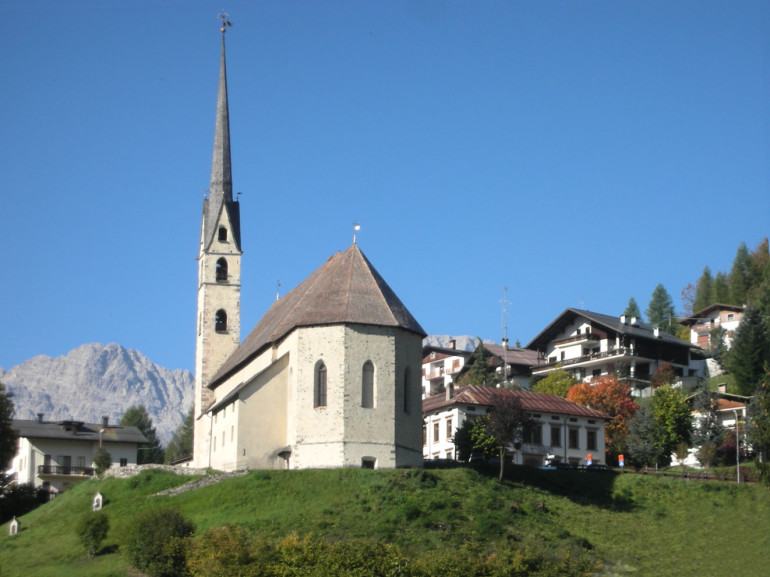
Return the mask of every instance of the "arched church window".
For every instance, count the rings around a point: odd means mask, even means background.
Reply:
[[[218,333],[223,333],[227,332],[227,315],[225,311],[221,309],[216,312],[215,319],[215,331]]]
[[[318,361],[320,362],[316,365],[314,383],[314,407],[325,407],[327,403],[327,370],[323,361]]]
[[[410,413],[411,409],[411,374],[410,367],[406,367],[404,372],[403,387],[403,409],[406,414]]]
[[[218,230],[218,241],[221,242],[227,242],[227,229],[224,227],[220,227]]]
[[[216,263],[216,282],[223,282],[227,281],[228,275],[228,267],[227,262],[225,258],[220,258]]]
[[[361,398],[362,396],[361,406],[364,408],[374,408],[374,364],[370,361],[366,361],[363,366],[362,373],[362,391]]]

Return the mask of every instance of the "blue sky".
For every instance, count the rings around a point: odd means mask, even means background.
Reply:
[[[429,333],[502,338],[502,287],[507,287],[509,337],[525,344],[568,306],[619,316],[632,295],[645,310],[654,287],[663,282],[680,309],[680,289],[698,278],[704,266],[728,271],[740,241],[753,249],[770,231],[770,3],[763,1],[389,1],[133,1],[30,0],[4,4],[0,38],[3,208],[0,241],[0,366],[7,369],[39,353],[56,357],[85,342],[114,342],[137,349],[167,368],[194,368],[197,255],[202,199],[209,181],[220,45],[217,15],[224,6],[233,23],[227,43],[234,190],[241,192],[243,240],[242,339],[271,304],[280,278],[282,294],[298,284],[333,253],[351,245],[353,220],[360,222],[359,246]]]

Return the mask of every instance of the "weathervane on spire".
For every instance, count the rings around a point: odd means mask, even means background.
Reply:
[[[220,30],[224,35],[227,27],[231,27],[233,25],[229,20],[229,14],[222,10],[217,17],[222,23]]]
[[[354,232],[353,239],[353,244],[357,244],[357,236],[356,234],[360,229],[361,228],[357,220],[352,223],[352,224]]]

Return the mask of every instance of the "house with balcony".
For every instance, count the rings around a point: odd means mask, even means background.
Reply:
[[[608,417],[603,413],[571,402],[558,396],[527,391],[480,386],[470,386],[454,389],[450,385],[444,394],[423,399],[423,455],[425,459],[458,459],[453,439],[455,432],[467,421],[472,421],[489,414],[500,400],[508,396],[517,397],[532,419],[533,424],[520,447],[508,447],[508,453],[513,463],[539,467],[549,462],[567,462],[574,465],[583,465],[590,453],[594,464],[603,463],[605,452],[604,424]]]
[[[690,343],[706,350],[711,350],[716,343],[713,342],[714,336],[713,330],[720,328],[724,329],[724,343],[727,348],[731,348],[735,331],[743,318],[744,306],[721,304],[713,304],[679,321],[681,325],[690,327]]]
[[[656,370],[664,364],[670,364],[682,383],[703,378],[705,374],[705,361],[692,353],[696,346],[666,332],[641,322],[635,317],[615,317],[583,310],[568,308],[563,312],[532,340],[525,348],[537,353],[537,361],[532,367],[532,377],[545,376],[552,371],[561,369],[571,373],[580,381],[590,382],[595,378],[613,374],[630,385],[633,396],[651,396],[651,379]]]
[[[29,483],[46,489],[53,495],[65,491],[75,483],[90,478],[95,474],[93,462],[99,448],[103,447],[111,455],[112,467],[136,465],[139,446],[148,441],[137,427],[113,425],[104,417],[101,424],[89,424],[81,421],[69,420],[52,422],[44,420],[43,414],[38,414],[38,420],[14,420],[11,425],[17,436],[17,450],[9,472],[18,484]]]
[[[423,346],[422,375],[422,398],[443,393],[449,385],[454,383],[457,376],[470,356],[471,352],[456,349],[456,340],[451,340],[448,347],[428,346]]]

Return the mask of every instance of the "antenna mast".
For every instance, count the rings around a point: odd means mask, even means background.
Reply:
[[[508,343],[509,341],[507,328],[507,305],[510,304],[507,300],[507,285],[504,288],[504,298],[499,302],[502,304],[503,324],[503,336],[502,340],[503,350],[503,383],[507,385],[508,383],[508,368],[507,357]]]

